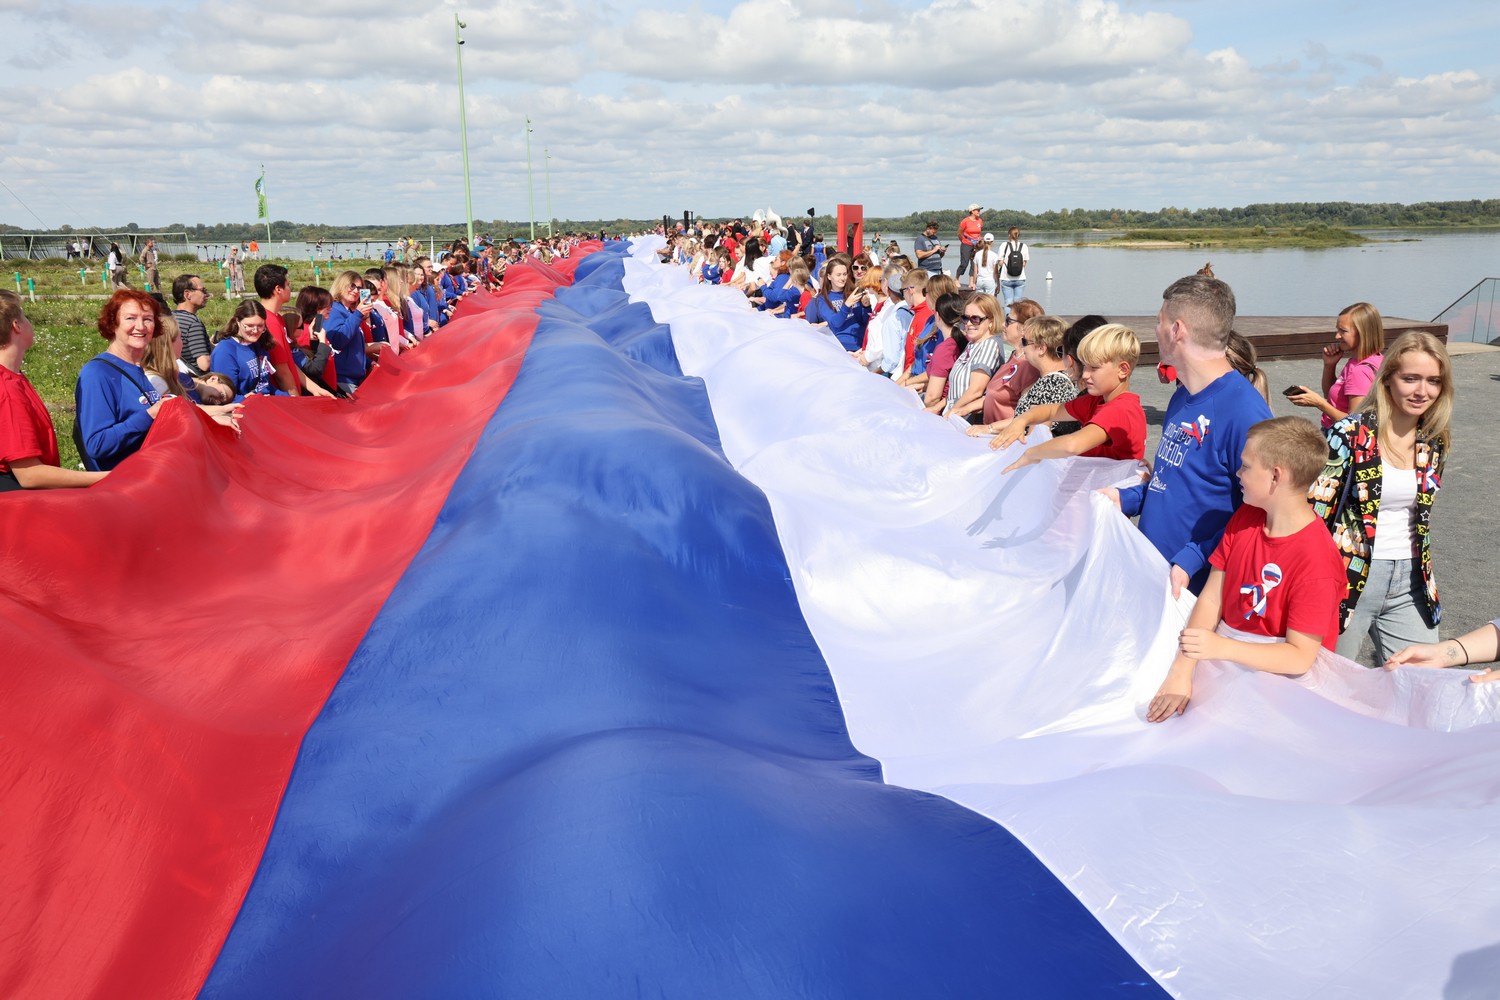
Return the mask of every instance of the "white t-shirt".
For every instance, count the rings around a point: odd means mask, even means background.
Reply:
[[[768,256],[762,256],[756,260],[751,269],[751,274],[759,285],[764,286],[769,284],[772,279],[771,269],[772,263],[772,258]]]
[[[1377,515],[1376,532],[1371,554],[1371,559],[1400,560],[1412,558],[1412,526],[1418,492],[1416,471],[1398,468],[1383,462],[1380,505]]]
[[[982,290],[994,291],[996,282],[995,267],[1003,262],[998,252],[999,244],[991,243],[982,243],[974,249],[971,266],[975,269],[978,284]]]
[[[1001,281],[1026,281],[1026,275],[1025,266],[1029,264],[1029,246],[1023,241],[1018,244],[1022,255],[1023,265],[1022,272],[1018,275],[1011,275],[1005,267],[1012,249],[1015,245],[1008,240],[998,246],[999,268],[999,277]]]

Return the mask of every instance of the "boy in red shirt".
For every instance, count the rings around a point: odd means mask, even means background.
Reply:
[[[1091,331],[1078,346],[1078,359],[1083,365],[1083,381],[1087,394],[1065,403],[1033,407],[998,428],[991,447],[1000,450],[1023,438],[1033,425],[1064,419],[1064,415],[1083,424],[1080,430],[1028,448],[1004,473],[1047,459],[1075,456],[1141,460],[1144,454],[1147,424],[1139,396],[1130,391],[1129,380],[1140,354],[1140,342],[1133,330],[1120,324],[1108,324]],[[1020,346],[1028,346],[1024,336]]]
[[[1211,573],[1179,639],[1179,651],[1148,710],[1147,721],[1160,722],[1183,711],[1191,697],[1193,672],[1199,659],[1229,660],[1251,669],[1296,676],[1310,669],[1320,646],[1334,651],[1339,634],[1339,607],[1348,587],[1342,559],[1327,529],[1307,502],[1307,492],[1327,459],[1327,442],[1314,424],[1293,416],[1258,422],[1249,429],[1238,474],[1245,502],[1230,518],[1219,546],[1210,558]]]
[[[0,290],[0,490],[78,487],[92,485],[108,473],[59,468],[60,458],[54,429],[48,410],[21,369],[25,354],[33,346],[35,333],[32,322],[25,316],[20,296],[7,290]]]

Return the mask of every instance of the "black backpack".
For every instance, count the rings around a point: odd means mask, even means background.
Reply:
[[[1023,273],[1025,264],[1021,249],[1024,244],[1017,244],[1007,243],[1006,274],[1014,279]]]

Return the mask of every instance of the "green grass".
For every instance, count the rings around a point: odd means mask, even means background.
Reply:
[[[58,440],[61,464],[66,468],[76,468],[80,460],[72,441],[75,408],[73,390],[82,365],[108,345],[95,325],[108,293],[96,282],[80,288],[77,269],[61,261],[7,261],[11,289],[14,285],[13,273],[20,272],[23,299],[27,297],[27,278],[34,280],[38,301],[25,303],[25,310],[37,331],[36,342],[26,357],[22,369],[51,413]],[[224,298],[220,283],[219,292],[199,313],[211,333],[225,326],[237,303]],[[211,264],[169,261],[159,268],[166,283],[181,273],[197,273],[213,288],[218,268]],[[313,282],[313,268],[306,262],[277,261],[289,267],[293,291]],[[337,269],[363,270],[376,262],[351,260],[334,262]],[[318,283],[327,288],[332,279],[327,266],[320,263]],[[96,273],[100,262],[93,262]]]
[[[1188,248],[1222,248],[1245,249],[1280,248],[1306,248],[1310,249],[1359,245],[1369,241],[1367,237],[1346,229],[1318,224],[1270,229],[1260,226],[1243,229],[1153,229],[1129,231],[1102,244],[1109,246],[1125,246],[1167,243]]]

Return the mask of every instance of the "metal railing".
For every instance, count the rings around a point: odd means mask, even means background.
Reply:
[[[1490,344],[1500,341],[1500,278],[1489,277],[1482,280],[1434,318],[1434,323],[1446,323],[1448,327],[1448,341]]]
[[[100,232],[42,233],[21,233],[0,235],[0,258],[41,260],[52,258],[71,258],[75,256],[103,258],[107,256],[111,242],[118,244],[124,253],[131,257],[137,256],[148,238],[156,239],[160,253],[186,252],[186,234],[182,232],[131,232],[109,233]]]
[[[137,258],[148,237],[156,239],[158,251],[164,260],[177,255],[191,255],[202,261],[215,262],[227,258],[230,247],[238,247],[243,258],[252,260],[248,241],[204,242],[189,240],[186,233],[180,232],[69,233],[11,233],[0,235],[0,259],[71,259],[79,250],[84,258],[105,258],[111,243],[117,243],[128,259]],[[388,249],[400,258],[397,239],[333,239],[313,242],[279,240],[260,242],[256,259],[329,260],[358,259],[381,260]],[[431,238],[420,242],[420,252],[435,257],[438,241]]]

